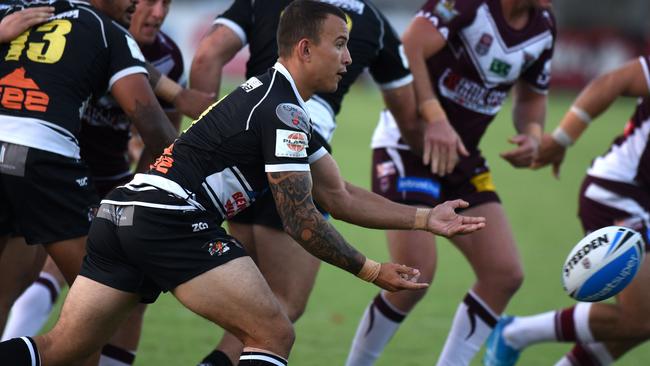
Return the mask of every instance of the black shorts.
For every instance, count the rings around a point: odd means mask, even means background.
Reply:
[[[628,227],[641,233],[646,243],[646,250],[650,250],[649,224],[650,212],[650,192],[638,186],[598,178],[587,175],[583,181],[580,191],[578,216],[585,232],[591,232],[603,227],[613,225]]]
[[[46,244],[81,237],[87,235],[92,217],[93,209],[97,207],[99,200],[94,190],[88,170],[85,164],[80,160],[41,150],[8,143],[0,142],[0,236],[18,232],[24,236],[28,244]]]
[[[102,203],[90,230],[87,246],[87,253],[79,274],[119,290],[140,294],[142,302],[153,303],[160,293],[171,290],[181,284],[230,260],[247,255],[243,247],[220,226],[221,222],[214,214],[199,210],[164,209],[140,206],[120,206]],[[165,202],[169,203],[169,195],[161,190]],[[178,206],[188,205],[184,200],[178,199]]]
[[[411,205],[422,205],[432,207],[447,200],[462,199],[469,203],[470,207],[490,202],[500,202],[494,186],[490,172],[485,160],[481,155],[477,154],[462,159],[451,174],[442,177],[432,174],[429,166],[423,165],[420,157],[407,150],[390,148],[373,149],[372,178],[372,191],[393,201]]]

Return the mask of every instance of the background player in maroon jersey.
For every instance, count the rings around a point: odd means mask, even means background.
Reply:
[[[483,231],[451,239],[454,244],[468,260],[477,278],[458,308],[442,352],[437,365],[468,365],[487,337],[511,297],[520,286],[523,274],[513,235],[493,184],[489,169],[477,146],[481,136],[500,108],[510,89],[514,89],[513,121],[518,134],[509,140],[518,147],[500,155],[515,167],[528,167],[536,155],[544,124],[551,55],[553,50],[555,27],[552,15],[539,0],[472,0],[468,1],[428,0],[413,20],[402,39],[412,72],[420,114],[428,123],[423,157],[412,154],[401,140],[390,114],[383,114],[373,137],[373,191],[398,202],[421,206],[431,206],[444,199],[462,198],[471,204],[463,214],[485,216],[490,224]],[[347,362],[347,366],[363,366],[373,364],[403,320],[427,291],[416,292],[380,292],[367,308],[357,330]],[[432,282],[436,266],[435,236],[423,232],[389,231],[387,235],[391,259],[422,269],[424,281]]]
[[[640,97],[636,110],[625,126],[623,134],[617,137],[607,152],[594,160],[583,182],[580,194],[578,215],[585,232],[590,232],[605,226],[614,225],[627,226],[640,232],[648,245],[648,230],[650,222],[650,173],[648,135],[650,124],[650,59],[645,55],[595,79],[580,94],[553,133],[544,135],[538,157],[533,167],[553,165],[553,172],[557,177],[568,147],[577,141],[592,120],[602,114],[620,96]],[[503,366],[515,364],[520,351],[538,342],[575,342],[574,346],[555,366],[605,366],[613,363],[627,352],[650,338],[650,292],[647,287],[650,282],[650,260],[647,256],[635,278],[616,298],[616,304],[602,303],[580,303],[572,307],[524,317],[502,317],[488,341],[484,365]]]

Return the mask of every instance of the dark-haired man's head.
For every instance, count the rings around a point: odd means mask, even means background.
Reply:
[[[346,71],[346,66],[350,64],[351,60],[347,45],[349,37],[345,13],[335,6],[326,3],[310,0],[297,0],[287,6],[281,16],[277,32],[278,51],[281,62],[292,62],[304,70],[300,76],[308,88],[315,92],[333,92],[338,88],[338,83]]]

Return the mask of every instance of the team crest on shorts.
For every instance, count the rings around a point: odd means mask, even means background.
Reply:
[[[212,256],[220,256],[224,254],[230,250],[228,243],[223,242],[219,240],[216,241],[207,243],[207,244],[203,246],[208,248],[208,253]]]

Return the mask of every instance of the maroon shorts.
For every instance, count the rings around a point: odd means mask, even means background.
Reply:
[[[432,174],[429,167],[422,164],[421,158],[409,151],[391,148],[379,148],[373,150],[372,181],[372,191],[393,201],[413,205],[422,205],[432,207],[447,200],[462,199],[470,203],[470,207],[490,202],[500,202],[492,180],[491,174],[484,158],[479,154],[475,154],[461,160],[452,173],[443,177]]]
[[[587,175],[583,181],[580,192],[578,215],[585,232],[590,232],[606,226],[615,225],[628,227],[641,233],[645,240],[647,249],[650,249],[648,220],[650,216],[650,192],[643,188],[638,186],[598,178]]]

